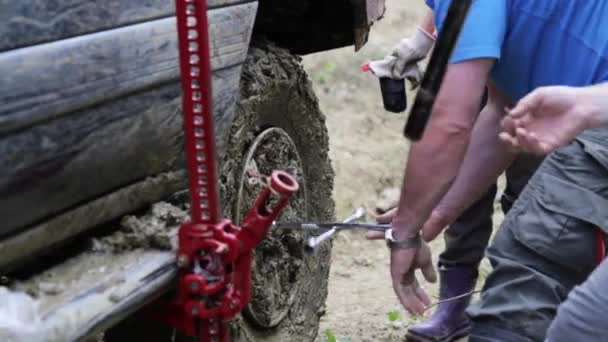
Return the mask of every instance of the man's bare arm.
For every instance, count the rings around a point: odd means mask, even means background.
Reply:
[[[516,153],[513,149],[507,147],[499,138],[500,124],[504,114],[504,109],[511,104],[496,88],[490,85],[490,101],[481,113],[474,127],[471,140],[457,177],[452,185],[433,212],[430,218],[425,225],[423,236],[426,241],[434,239],[444,228],[450,224],[483,195],[499,176],[514,160]]]
[[[447,191],[458,172],[466,150],[489,72],[494,63],[494,59],[477,59],[449,65],[426,131],[420,142],[413,144],[409,155],[398,209],[392,223],[397,239],[414,236],[420,229],[440,200]]]

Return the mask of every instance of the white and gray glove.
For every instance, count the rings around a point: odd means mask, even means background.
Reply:
[[[434,36],[418,27],[415,33],[412,37],[401,40],[394,48],[391,54],[387,55],[383,60],[374,61],[369,64],[370,69],[378,78],[386,77],[394,79],[408,79],[415,89],[422,79],[422,73],[417,64],[421,60],[425,58],[433,47],[435,40]]]

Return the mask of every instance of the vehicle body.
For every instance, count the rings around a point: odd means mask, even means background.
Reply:
[[[0,231],[0,274],[10,275],[32,269],[47,253],[55,254],[74,240],[125,215],[137,212],[186,188],[184,166],[177,40],[173,1],[155,0],[62,1],[32,0],[18,1],[0,0]],[[274,46],[268,50],[279,55],[286,53],[281,47],[298,55],[351,45],[361,46],[366,42],[369,26],[384,13],[384,0],[300,0],[286,1],[210,0],[208,4],[213,75],[213,97],[219,169],[232,162],[240,165],[243,156],[229,150],[239,112],[236,108],[243,105],[243,89],[248,89],[248,79],[241,77],[250,49],[252,35]],[[135,250],[113,256],[106,273],[111,278],[131,270],[119,287],[126,294],[122,300],[99,302],[107,293],[84,298],[82,302],[71,300],[82,288],[66,291],[52,300],[53,310],[72,310],[95,303],[95,309],[81,319],[80,330],[71,335],[78,338],[93,334],[117,323],[167,289],[175,275],[174,256],[170,251]],[[260,127],[275,127],[272,115]],[[71,269],[62,264],[54,271]],[[83,263],[94,262],[91,255]],[[261,59],[249,57],[252,63]],[[300,154],[308,154],[298,146]],[[27,275],[38,277],[37,271]]]

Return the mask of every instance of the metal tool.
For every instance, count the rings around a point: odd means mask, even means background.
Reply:
[[[359,229],[364,230],[379,231],[383,232],[390,228],[390,224],[376,224],[362,223],[340,222],[333,222],[329,223],[308,223],[294,224],[284,223],[276,225],[275,228],[282,229],[306,230],[309,231],[329,230],[333,229],[340,230],[355,230]]]
[[[390,229],[390,225],[372,224],[357,224],[339,223],[334,226],[329,230],[322,234],[316,237],[310,237],[307,243],[307,247],[314,249],[323,242],[332,238],[339,232],[343,230],[352,230],[359,229],[371,231],[379,231],[384,232],[389,229]]]
[[[308,239],[306,247],[314,251],[318,246],[324,242],[329,240],[339,232],[340,228],[333,225],[328,227],[329,230],[320,235],[315,237],[311,237]],[[366,217],[367,213],[364,208],[358,208],[354,213],[343,221],[343,224],[351,224],[357,221]],[[314,228],[321,228],[318,225]]]
[[[318,231],[327,230],[320,235],[309,238],[306,243],[306,247],[314,250],[322,243],[334,237],[339,232],[343,230],[355,230],[359,229],[385,232],[391,226],[388,224],[379,224],[357,223],[355,222],[366,217],[367,213],[364,208],[358,208],[353,214],[340,223],[335,222],[331,223],[281,223],[273,222],[273,229],[293,229],[311,231]]]

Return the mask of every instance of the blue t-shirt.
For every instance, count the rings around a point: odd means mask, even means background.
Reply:
[[[604,0],[474,0],[465,24],[451,59],[452,63],[478,58],[497,58],[496,63],[492,71],[491,77],[500,89],[516,101],[538,87],[553,85],[584,86],[608,81],[608,1]],[[452,0],[425,0],[435,13],[436,26],[440,31]]]

